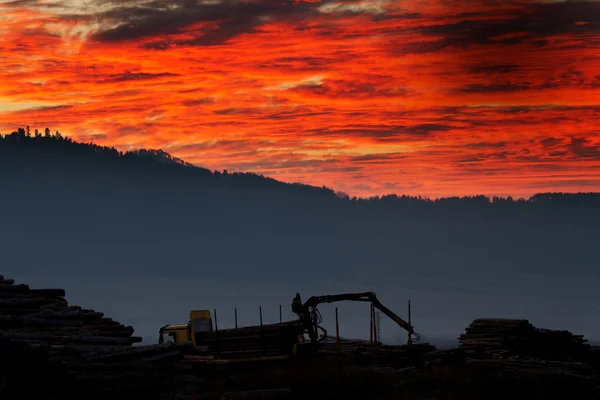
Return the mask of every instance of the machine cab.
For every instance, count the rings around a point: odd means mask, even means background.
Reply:
[[[188,324],[170,325],[164,325],[159,330],[159,344],[168,343],[182,343],[191,342],[195,345],[200,345],[201,340],[204,333],[213,331],[212,321],[210,312],[207,310],[194,310],[190,312],[190,321]]]
[[[158,344],[169,343],[184,343],[190,341],[188,330],[188,325],[163,325],[159,330],[159,337]]]
[[[213,326],[210,311],[206,310],[192,310],[190,313],[190,323],[189,323],[191,339],[195,347],[202,345],[204,334],[213,331]]]

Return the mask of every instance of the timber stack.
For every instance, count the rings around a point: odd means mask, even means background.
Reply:
[[[0,355],[2,359],[0,367],[0,399],[22,398],[24,388],[31,389],[36,386],[47,394],[52,393],[56,398],[73,399],[85,397],[98,399],[129,398],[157,399],[176,392],[186,392],[186,385],[192,390],[201,380],[196,377],[191,367],[182,363],[184,346],[176,345],[132,346],[143,339],[133,336],[134,328],[105,317],[103,313],[68,304],[64,289],[33,289],[28,286],[0,276]],[[49,377],[46,386],[24,385],[37,369],[36,376]]]
[[[143,338],[131,336],[135,330],[130,326],[125,326],[109,318],[105,318],[103,313],[77,306],[69,305],[65,297],[65,289],[32,289],[26,284],[14,284],[14,280],[1,278],[0,283],[0,338],[13,342],[25,342],[37,347],[50,347],[52,354],[59,358],[65,357],[67,359],[79,350],[84,351],[89,350],[91,346],[106,346],[107,350],[112,347],[129,346],[137,342],[141,342]]]
[[[324,353],[333,355],[349,363],[363,364],[370,363],[375,364],[380,368],[406,368],[414,366],[426,355],[436,351],[435,346],[427,343],[417,343],[409,345],[385,345],[381,343],[371,343],[371,341],[347,339],[340,338],[338,344],[335,337],[328,336],[323,339],[321,343],[321,348]]]
[[[459,337],[460,348],[469,354],[473,358],[486,358],[531,357],[549,360],[581,360],[590,355],[590,348],[581,335],[575,335],[568,331],[557,331],[537,328],[527,320],[511,319],[476,319],[466,329],[466,333]]]
[[[461,348],[467,355],[466,363],[495,368],[501,368],[507,372],[511,371],[520,374],[545,374],[566,376],[585,379],[590,379],[594,372],[593,352],[581,335],[575,335],[567,331],[557,331],[537,328],[526,320],[502,319],[475,319],[459,339]]]
[[[296,321],[280,323],[246,327],[231,329],[217,330],[203,334],[201,338],[197,340],[200,344],[209,348],[212,355],[222,360],[231,360],[236,359],[268,357],[287,356],[291,354],[298,337],[303,331],[301,325]]]
[[[518,355],[531,346],[532,338],[535,334],[535,327],[526,320],[512,319],[475,319],[466,329],[466,333],[459,337],[460,348],[469,354],[470,357],[483,358],[500,358]]]

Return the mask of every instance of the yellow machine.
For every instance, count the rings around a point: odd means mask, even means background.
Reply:
[[[206,364],[233,363],[259,361],[284,360],[298,355],[297,345],[303,343],[302,326],[296,321],[284,323],[219,330],[213,323],[210,311],[206,310],[192,310],[190,314],[190,319],[187,324],[165,325],[159,329],[158,343],[191,343],[195,346],[204,346],[210,349],[210,353],[215,358]]]
[[[159,330],[159,344],[166,343],[181,343],[192,342],[194,346],[197,345],[197,339],[206,332],[213,332],[213,326],[210,311],[206,310],[192,310],[190,313],[190,320],[187,324],[169,325],[162,326]]]

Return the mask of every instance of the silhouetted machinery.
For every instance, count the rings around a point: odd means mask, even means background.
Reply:
[[[345,301],[369,302],[409,333],[408,344],[419,340],[419,335],[415,333],[413,327],[382,304],[372,292],[316,296],[311,297],[303,304],[298,292],[292,303],[292,310],[300,319],[276,324],[263,325],[261,320],[261,325],[227,329],[219,329],[209,310],[190,310],[190,318],[187,324],[169,325],[162,326],[159,331],[158,343],[191,343],[193,347],[200,346],[207,347],[212,355],[219,359],[243,361],[267,360],[282,359],[315,354],[319,349],[319,343],[318,330],[323,331],[326,338],[326,330],[319,325],[322,321],[321,315],[317,308],[318,304]],[[307,333],[311,341],[304,340]]]
[[[317,308],[318,304],[346,301],[370,302],[376,308],[382,312],[391,319],[408,332],[408,344],[420,341],[420,335],[415,332],[412,326],[381,303],[373,292],[365,292],[361,293],[351,293],[331,295],[315,296],[311,297],[303,304],[299,293],[297,293],[292,303],[292,311],[297,314],[307,334],[309,335],[312,345],[316,347],[319,341],[317,330],[321,329],[319,325],[322,321],[321,315]]]

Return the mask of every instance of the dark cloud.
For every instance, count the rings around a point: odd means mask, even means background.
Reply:
[[[102,82],[107,82],[107,83],[132,81],[147,80],[165,77],[172,77],[179,76],[178,74],[170,73],[158,73],[154,74],[150,73],[132,73],[128,71],[123,74],[118,74],[112,75],[107,78]]]
[[[497,142],[478,142],[468,143],[463,146],[469,148],[474,149],[498,149],[507,147],[509,145],[514,144],[504,141],[501,141]]]
[[[212,104],[217,103],[215,99],[211,97],[205,97],[201,98],[182,102],[186,106],[196,106],[201,105]]]
[[[54,106],[45,106],[35,107],[23,110],[18,111],[19,113],[23,113],[36,112],[36,113],[49,111],[58,111],[65,110],[73,108],[73,106],[71,105],[56,105]]]
[[[197,45],[204,46],[221,44],[238,35],[251,32],[258,26],[264,23],[266,16],[271,20],[288,20],[302,17],[316,10],[321,3],[301,3],[290,0],[259,0],[251,1],[223,0],[219,2],[201,2],[185,0],[155,0],[147,2],[130,1],[109,11],[97,15],[100,20],[119,22],[116,27],[102,31],[94,35],[92,39],[101,42],[116,42],[161,37],[161,39],[148,42],[143,46],[154,49],[165,49],[174,45]],[[205,23],[193,30],[194,38],[178,39],[165,39],[165,35],[176,35],[199,23]],[[107,2],[114,5],[114,1]]]
[[[547,37],[563,35],[587,35],[592,38],[600,32],[600,2],[594,1],[567,1],[558,3],[537,2],[523,3],[523,8],[520,13],[507,14],[503,11],[472,14],[468,17],[481,17],[452,23],[445,23],[445,17],[440,18],[439,22],[426,27],[412,28],[403,31],[436,38],[436,40],[415,42],[398,41],[390,51],[403,54],[437,52],[450,47],[466,48],[474,44],[484,45],[488,44],[495,45],[501,44],[510,45],[528,41],[538,48],[549,44]],[[581,48],[581,44],[567,44],[576,48]]]
[[[282,154],[275,158],[256,161],[240,162],[231,164],[231,169],[242,171],[280,170],[300,168],[306,168],[311,169],[323,167],[327,165],[339,163],[340,160],[336,159],[300,159],[297,154],[291,153],[289,154]]]
[[[588,138],[582,137],[572,137],[569,144],[568,143],[568,148],[571,154],[578,159],[583,160],[600,160],[600,145],[592,143]]]
[[[521,67],[518,65],[493,65],[489,66],[484,65],[480,66],[475,66],[470,68],[470,73],[508,73],[518,71]]]
[[[232,107],[234,108],[230,108],[214,110],[213,113],[217,115],[233,115],[248,114],[259,113],[264,110],[258,108],[250,108]]]
[[[402,153],[385,153],[383,154],[368,154],[354,157],[350,158],[350,161],[360,163],[385,162],[391,160],[395,160],[399,159],[406,158],[406,155]]]
[[[442,39],[434,41],[429,41],[411,42],[399,41],[390,47],[394,53],[401,54],[416,54],[437,52],[442,50],[452,45],[458,44],[454,40],[450,39]]]
[[[294,92],[309,92],[313,94],[326,96],[332,98],[369,98],[406,96],[410,94],[406,88],[400,86],[398,80],[391,77],[381,76],[365,76],[360,79],[354,80],[335,80],[331,79],[325,80],[321,83],[312,83],[300,85],[288,90]]]
[[[333,127],[317,129],[309,129],[302,131],[298,131],[298,135],[317,136],[364,137],[373,139],[377,141],[392,143],[396,142],[415,141],[430,139],[431,135],[437,132],[448,131],[454,129],[452,126],[439,123],[431,123],[429,124],[418,124],[410,126],[406,125],[383,125],[379,126],[365,125],[351,125],[343,127]]]
[[[553,187],[569,187],[588,188],[588,187],[592,190],[596,189],[600,183],[600,180],[596,179],[570,179],[552,179],[546,180],[539,182],[527,183],[522,186],[523,188],[537,190],[541,189],[546,190]],[[545,168],[542,170],[547,170],[550,168]]]
[[[502,84],[471,84],[467,85],[454,89],[455,92],[470,93],[481,93],[502,92],[526,91],[532,87],[530,85],[522,84],[515,84],[507,82]]]
[[[554,148],[562,143],[562,140],[558,138],[553,137],[549,137],[540,140],[539,143],[546,149]]]

